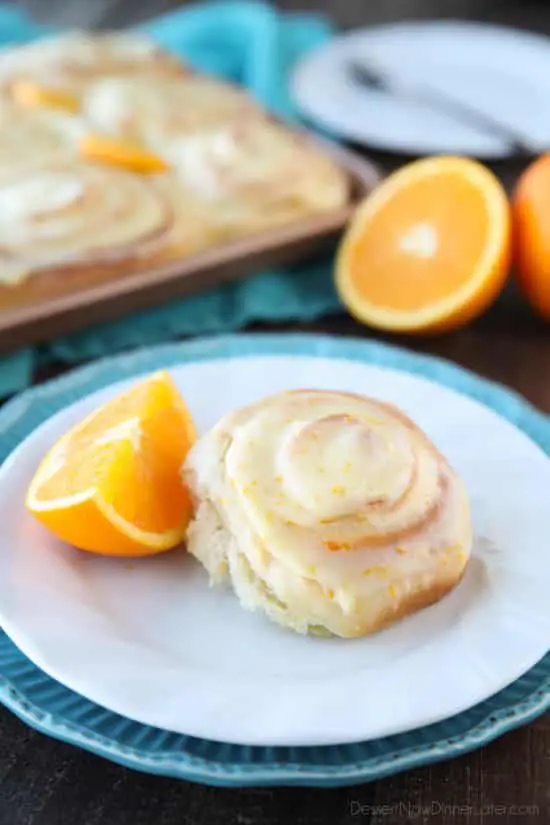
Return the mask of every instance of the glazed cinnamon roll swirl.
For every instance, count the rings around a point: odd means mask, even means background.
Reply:
[[[40,88],[66,91],[78,97],[91,81],[107,77],[130,77],[170,75],[180,77],[188,71],[178,58],[164,51],[148,38],[136,33],[122,32],[91,33],[83,31],[71,31],[66,33],[18,46],[0,50],[0,83],[7,92],[20,81],[36,82]]]
[[[18,170],[25,171],[32,167],[41,166],[68,160],[75,156],[75,147],[80,135],[85,133],[85,129],[79,121],[72,117],[60,112],[43,109],[31,109],[21,108],[6,100],[0,99],[0,174],[6,171],[13,173]]]
[[[188,550],[204,565],[213,582],[229,582],[245,608],[263,611],[270,619],[301,633],[326,633],[342,637],[364,636],[442,598],[462,577],[470,554],[472,538],[468,498],[460,479],[424,433],[399,409],[372,399],[334,392],[300,391],[280,394],[225,416],[190,452],[183,473],[196,501],[196,514],[188,534]]]
[[[82,113],[89,123],[103,133],[119,136],[163,148],[169,146],[183,136],[194,134],[202,135],[245,117],[261,114],[259,107],[245,91],[227,82],[201,75],[190,74],[183,78],[167,75],[163,77],[141,77],[139,84],[135,83],[133,77],[107,77],[90,84],[82,101]]]
[[[161,82],[150,80],[135,84],[124,78],[106,80],[92,85],[84,99],[82,114],[92,127],[103,133],[127,138],[147,146],[164,159],[177,176],[184,197],[193,198],[198,208],[202,208],[216,238],[226,239],[281,224],[298,218],[342,207],[349,198],[349,181],[335,163],[310,140],[302,139],[274,122],[262,112],[252,98],[230,84],[202,76],[189,76],[182,82],[166,77]]]
[[[172,202],[170,188],[154,181],[119,170],[72,162],[1,172],[0,177],[0,285],[5,288],[0,294],[0,304],[15,287],[37,272],[49,272],[59,280],[69,274],[99,266],[116,271],[118,265],[149,265],[169,254],[172,236],[176,233],[180,254],[188,231],[190,245],[196,241],[190,217],[186,223],[177,223],[178,205]]]

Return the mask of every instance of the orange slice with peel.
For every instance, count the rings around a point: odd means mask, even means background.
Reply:
[[[493,173],[477,162],[466,158],[440,156],[412,162],[384,180],[358,208],[341,243],[336,264],[336,287],[343,302],[357,319],[373,327],[388,331],[412,333],[439,332],[464,325],[485,311],[499,294],[508,276],[511,253],[510,207],[503,187]]]
[[[36,82],[30,80],[22,79],[14,82],[11,86],[11,95],[13,100],[20,105],[28,107],[39,107],[59,109],[72,113],[76,113],[79,109],[79,101],[75,96],[68,92],[58,89],[49,88],[42,86]]]
[[[150,555],[171,549],[182,541],[191,513],[191,500],[180,473],[183,462],[196,437],[196,430],[190,414],[170,376],[160,371],[102,406],[60,438],[42,460],[28,489],[26,505],[37,520],[59,538],[82,550],[109,555]]]
[[[88,160],[114,165],[144,174],[153,174],[167,171],[168,167],[164,160],[144,147],[132,144],[130,141],[93,134],[83,137],[79,144],[79,149],[81,156]]]

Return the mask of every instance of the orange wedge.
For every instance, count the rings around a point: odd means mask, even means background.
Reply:
[[[79,111],[79,102],[77,98],[68,92],[58,89],[46,88],[35,82],[30,80],[22,79],[13,83],[11,87],[11,94],[13,99],[22,106],[31,107],[40,107],[61,109],[73,113]]]
[[[37,520],[59,538],[83,550],[108,555],[150,555],[171,549],[182,541],[191,513],[191,500],[181,478],[181,466],[190,447],[196,439],[196,430],[189,412],[169,375],[160,371],[99,408],[63,436],[49,451],[38,468],[28,490],[26,505]]]
[[[410,163],[384,180],[357,210],[341,243],[336,264],[336,287],[343,302],[357,319],[373,327],[394,332],[420,333],[444,331],[464,325],[485,311],[501,291],[508,275],[511,251],[510,209],[506,194],[498,179],[486,168],[473,160],[457,157],[434,157]]]
[[[146,148],[135,145],[128,141],[94,134],[86,136],[80,141],[79,148],[81,156],[88,160],[104,163],[121,167],[144,174],[152,174],[167,171],[168,167],[162,158],[151,152]]]

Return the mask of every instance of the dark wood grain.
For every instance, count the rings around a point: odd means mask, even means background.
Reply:
[[[406,825],[501,825],[507,823],[547,825],[550,821],[550,716],[546,716],[470,755],[367,785],[341,790],[219,790],[135,773],[35,733],[6,711],[0,711],[0,825],[257,825],[291,825]],[[482,320],[458,333],[433,339],[398,340],[398,344],[441,356],[516,390],[545,412],[550,412],[550,328],[536,320],[512,287]],[[550,6],[544,2],[477,0],[280,0],[281,7],[323,9],[342,27],[407,18],[448,17],[492,20],[550,33]],[[342,314],[299,329],[368,337],[372,334]],[[501,164],[494,168],[511,187],[521,167]],[[404,159],[374,153],[373,158],[389,170],[399,165]],[[39,380],[60,369],[56,366],[36,376]],[[277,329],[297,329],[287,325]]]

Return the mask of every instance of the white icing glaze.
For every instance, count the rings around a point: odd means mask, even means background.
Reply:
[[[83,182],[72,175],[57,174],[45,170],[37,173],[35,177],[18,181],[8,182],[0,191],[0,227],[7,233],[14,230],[18,231],[18,225],[24,222],[73,205],[84,193]],[[9,241],[9,233],[3,242]]]
[[[31,167],[45,166],[64,160],[68,161],[74,158],[76,142],[87,130],[85,123],[77,117],[45,109],[23,109],[2,100],[0,104],[0,175],[5,172],[11,174],[20,169],[23,173]]]
[[[101,65],[101,61],[126,60],[133,58],[137,60],[154,56],[158,51],[158,46],[148,38],[134,33],[122,33],[98,35],[91,35],[82,31],[74,31],[42,39],[15,47],[8,46],[0,50],[0,73],[9,76],[19,73],[36,74],[42,70],[61,64],[87,68]]]
[[[428,588],[452,572],[458,577],[471,549],[471,529],[467,497],[460,481],[421,431],[397,411],[371,400],[340,393],[312,392],[282,394],[229,415],[199,441],[188,456],[184,474],[198,499],[216,510],[225,529],[255,575],[275,597],[295,611],[300,621],[315,623],[315,616],[334,632],[353,635],[356,630],[344,619],[356,610],[361,628],[396,598],[422,587]],[[199,524],[191,530],[190,550],[211,570],[209,540],[201,541]]]
[[[116,170],[74,164],[56,169],[32,170],[0,180],[0,242],[4,259],[0,264],[0,283],[8,284],[17,282],[32,270],[64,261],[92,260],[106,255],[109,259],[127,255],[132,247],[160,241],[171,226],[172,214],[168,203],[157,188],[150,186],[141,178]]]
[[[203,136],[205,132],[218,129],[243,113],[257,111],[257,107],[243,92],[223,83],[202,76],[190,75],[185,77],[165,75],[161,77],[141,77],[138,84],[132,77],[111,76],[98,79],[89,85],[82,98],[82,114],[89,122],[108,132],[149,140],[163,141],[196,134]]]
[[[187,185],[195,194],[205,199],[214,200],[224,194],[223,178],[220,173],[220,168],[233,164],[238,158],[237,148],[231,133],[227,130],[220,130],[209,134],[184,136],[163,140],[161,148],[159,141],[154,141],[162,150],[165,157],[172,163]]]
[[[98,129],[109,134],[118,134],[124,121],[127,97],[131,92],[132,86],[125,78],[111,77],[91,85],[83,97],[82,106],[83,115]]]
[[[347,199],[347,182],[337,167],[313,146],[302,144],[291,134],[267,119],[252,99],[233,87],[211,79],[190,75],[185,78],[164,77],[160,80],[145,78],[136,83],[127,78],[104,78],[90,85],[82,101],[82,114],[92,127],[108,134],[130,138],[144,143],[168,162],[189,192],[209,205],[212,201],[223,202],[213,220],[229,226],[247,222],[253,226],[262,219],[259,211],[263,208],[274,219],[279,210],[283,216],[314,208],[336,208]]]

